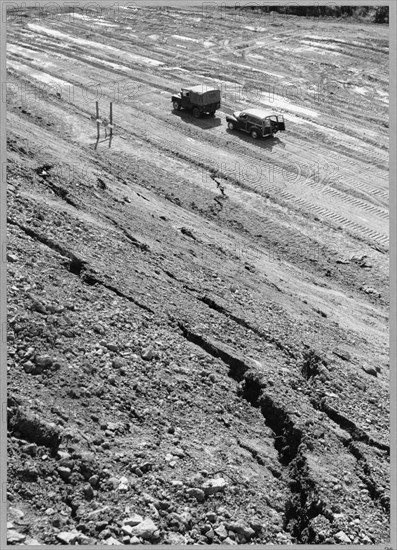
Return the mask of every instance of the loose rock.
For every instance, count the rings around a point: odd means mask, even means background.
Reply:
[[[234,522],[227,525],[228,529],[243,536],[247,539],[249,539],[253,537],[255,533],[254,529],[246,525],[241,521],[237,521],[239,522]]]
[[[154,539],[158,538],[159,534],[158,528],[150,518],[147,518],[139,524],[133,527],[132,526],[131,535],[134,536],[140,537],[146,540]]]
[[[340,531],[334,535],[335,540],[341,543],[351,543],[351,539],[349,537],[345,532],[341,531]]]
[[[119,481],[118,490],[118,491],[123,492],[127,492],[129,489],[129,482],[128,478],[124,477],[121,477]]]
[[[215,529],[214,530],[215,534],[222,540],[228,537],[228,533],[224,525],[222,523],[220,526]]]
[[[203,490],[198,488],[190,488],[186,490],[188,497],[194,497],[199,502],[203,502],[205,498],[205,494]]]
[[[13,529],[9,529],[7,532],[7,543],[10,544],[20,544],[24,543],[26,539],[26,535],[22,534],[17,531]]]
[[[218,492],[223,492],[227,486],[227,482],[222,478],[219,478],[215,479],[211,479],[207,481],[202,484],[202,490],[204,491],[205,495],[210,495],[214,494]]]
[[[367,374],[377,377],[378,373],[375,367],[368,365],[363,365],[362,368]]]
[[[61,543],[68,544],[74,544],[77,540],[79,536],[78,532],[75,533],[71,532],[61,532],[56,535],[56,537]]]
[[[123,520],[123,525],[134,526],[140,524],[143,520],[142,516],[141,516],[137,514],[133,514],[127,518]]]
[[[150,361],[154,356],[154,350],[150,347],[146,347],[142,352],[141,356],[143,360]]]

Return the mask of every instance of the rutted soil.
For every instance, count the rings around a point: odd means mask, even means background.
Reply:
[[[386,543],[389,539],[388,185],[388,27],[282,16],[262,20],[259,14],[220,15],[195,9],[122,9],[99,14],[14,15],[8,27],[8,387],[9,461],[8,466],[9,542],[34,544],[241,543]],[[250,103],[283,111],[288,130],[272,140],[257,141],[226,129],[225,115]],[[215,118],[198,119],[171,110],[170,92],[201,81],[221,86],[223,103]],[[114,135],[95,146],[95,89],[99,90],[100,114],[108,116],[109,101],[113,101]]]

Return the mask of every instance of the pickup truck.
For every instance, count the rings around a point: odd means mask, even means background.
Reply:
[[[227,125],[229,130],[239,130],[250,134],[255,139],[269,135],[269,136],[273,135],[279,131],[285,131],[285,123],[283,115],[270,112],[261,109],[253,108],[238,112],[235,112],[231,115],[226,116]]]

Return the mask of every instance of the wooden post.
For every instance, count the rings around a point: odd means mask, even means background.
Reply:
[[[99,103],[100,102],[96,101],[96,111],[97,129],[97,140],[99,140],[100,134],[100,130],[99,113]]]
[[[110,141],[112,138],[113,126],[113,122],[112,113],[113,115],[112,106],[112,102],[110,102],[110,115],[109,119],[110,123]]]

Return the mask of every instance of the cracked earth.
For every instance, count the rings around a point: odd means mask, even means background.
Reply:
[[[237,18],[203,13],[201,9],[157,9],[151,7],[98,13],[45,15],[28,9],[9,18],[7,47],[8,231],[8,541],[12,544],[323,544],[380,544],[389,541],[389,513],[388,194],[388,32],[387,26],[283,16],[261,20],[248,13]],[[288,129],[271,140],[253,141],[248,135],[227,131],[225,116],[249,104],[282,111]],[[172,111],[170,96],[184,85],[203,82],[221,86],[223,104],[214,118],[195,119],[188,113]],[[112,143],[102,137],[96,149],[95,99],[103,116],[113,101],[114,126]],[[226,197],[222,196],[213,178],[222,182]]]

